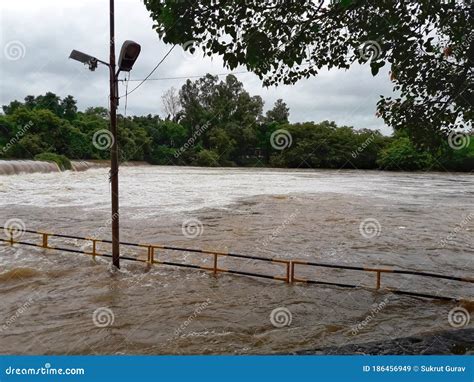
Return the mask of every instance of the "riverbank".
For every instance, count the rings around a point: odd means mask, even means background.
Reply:
[[[55,162],[51,161],[27,160],[0,160],[0,176],[5,175],[16,175],[23,174],[44,173],[59,172],[63,171]],[[106,160],[71,160],[71,171],[84,171],[96,168],[106,168],[110,166],[110,161]],[[184,168],[188,167],[206,169],[247,169],[253,169],[291,171],[297,171],[302,169],[297,169],[273,167],[267,167],[259,165],[252,166],[216,167],[186,166],[176,165],[175,168]],[[387,173],[442,173],[449,174],[456,173],[455,171],[443,172],[438,169],[434,169],[430,171],[416,172],[418,171],[400,171],[378,169],[366,170],[360,170],[348,168],[343,171],[367,171]],[[129,161],[120,164],[121,167],[149,166],[164,167],[170,166],[155,165],[142,161]],[[323,169],[317,168],[313,171],[335,171],[332,169]],[[459,172],[460,175],[465,174],[470,172]]]
[[[292,354],[303,355],[349,355],[353,354],[374,355],[474,355],[474,329],[465,329],[453,330],[455,329],[446,331],[422,333],[418,335],[385,340],[383,341],[374,341],[365,343],[351,344],[306,350],[298,351]]]

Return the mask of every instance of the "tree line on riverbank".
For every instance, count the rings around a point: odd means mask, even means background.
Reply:
[[[170,89],[162,96],[164,115],[128,116],[119,115],[119,141],[121,161],[146,161],[152,164],[170,165],[225,166],[261,166],[303,168],[349,168],[415,171],[428,170],[472,171],[474,167],[474,139],[465,133],[448,137],[443,145],[428,151],[410,139],[401,128],[390,137],[382,135],[379,131],[366,129],[356,130],[349,126],[339,126],[329,121],[319,122],[289,123],[289,109],[282,99],[264,114],[262,97],[250,95],[234,75],[228,75],[222,82],[215,76],[207,75],[195,81],[187,80],[180,90]],[[78,111],[75,99],[71,95],[62,99],[54,93],[49,92],[44,95],[27,97],[22,101],[13,101],[3,107],[3,113],[0,117],[0,159],[46,159],[60,162],[62,168],[68,168],[67,159],[108,159],[111,138],[108,134],[108,111],[102,107],[91,107],[83,111]]]

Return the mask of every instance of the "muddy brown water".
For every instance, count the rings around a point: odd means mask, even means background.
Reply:
[[[359,284],[362,288],[352,289],[301,284],[288,285],[283,282],[224,274],[216,276],[196,270],[123,262],[121,271],[112,270],[109,259],[19,246],[0,246],[0,352],[26,354],[265,354],[292,352],[307,349],[383,340],[453,328],[452,312],[459,304],[397,295],[363,288],[375,286],[375,274],[340,270],[298,269],[298,275],[318,280]],[[415,269],[451,275],[473,277],[473,249],[474,211],[472,202],[474,179],[470,174],[404,174],[363,171],[297,171],[242,169],[203,169],[147,166],[121,169],[121,238],[125,241],[203,248],[274,258],[311,260],[330,263]],[[26,174],[0,177],[0,223],[20,218],[26,228],[83,236],[109,237],[109,194],[106,169],[94,169],[79,173]],[[473,299],[473,285],[409,276],[382,275],[382,286]],[[221,259],[221,267],[283,276],[283,268],[276,264]],[[156,258],[212,266],[212,256],[157,250]],[[84,243],[71,239],[53,239],[50,244],[78,248]],[[123,254],[141,257],[146,253],[123,247]],[[39,241],[38,236],[23,234],[21,241]],[[472,320],[466,319],[460,324],[472,328]],[[106,252],[111,249],[102,244],[100,251]]]

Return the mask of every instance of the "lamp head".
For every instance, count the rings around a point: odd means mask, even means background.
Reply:
[[[141,47],[138,43],[128,40],[123,43],[120,54],[118,63],[119,71],[129,72],[132,68],[141,51]]]
[[[98,64],[98,62],[97,58],[76,50],[73,50],[70,55],[69,58],[73,59],[82,63],[86,65],[88,65],[90,70],[93,71],[97,68]]]

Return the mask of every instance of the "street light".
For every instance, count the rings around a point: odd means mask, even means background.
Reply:
[[[102,61],[101,61],[94,57],[79,51],[75,50],[73,50],[70,55],[69,58],[80,62],[84,64],[88,65],[90,70],[94,72],[98,65],[99,61],[104,64],[108,66],[108,64]]]
[[[119,65],[119,71],[123,71],[130,72],[141,50],[141,46],[135,42],[130,40],[126,40],[123,44],[120,53],[118,67]]]
[[[118,76],[121,71],[125,71],[129,72],[132,68],[141,51],[141,47],[138,43],[128,40],[123,43],[119,60],[119,70],[115,72],[116,68],[115,59],[115,38],[114,15],[114,0],[110,0],[110,59],[109,63],[98,59],[94,57],[76,50],[71,51],[69,58],[73,59],[89,66],[90,71],[95,71],[99,62],[109,67],[110,79],[110,130],[112,135],[110,179],[111,183],[112,225],[112,251],[113,265],[120,269],[119,213],[118,166],[117,114],[116,113],[118,102]]]

